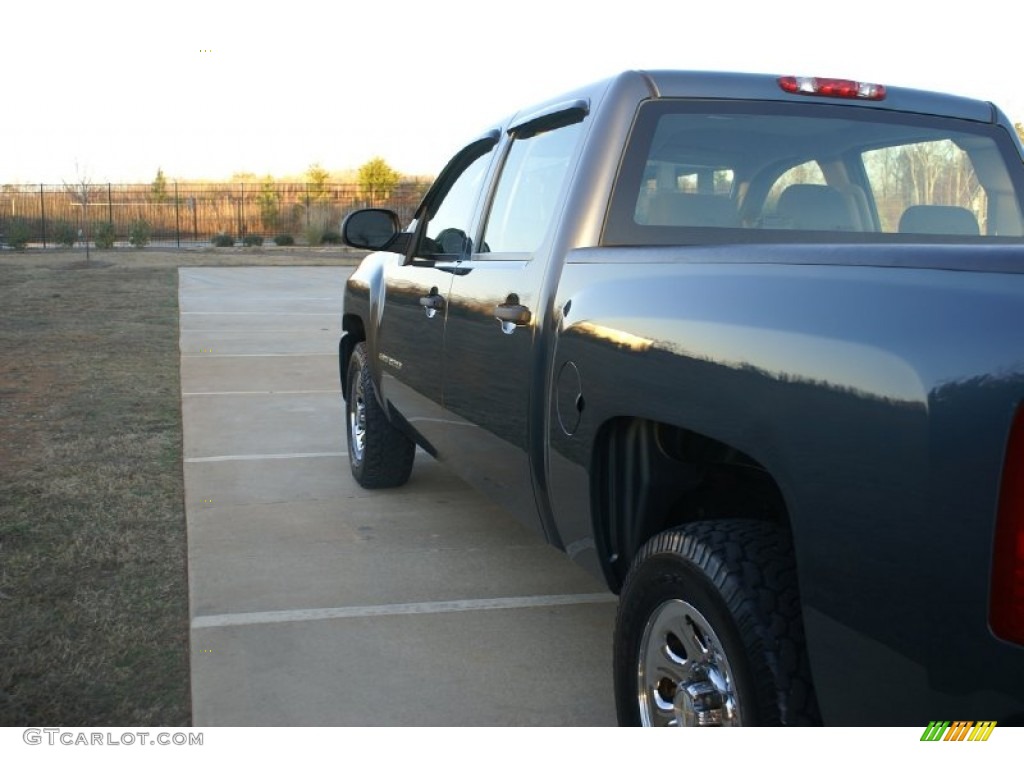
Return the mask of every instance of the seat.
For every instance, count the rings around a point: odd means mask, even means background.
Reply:
[[[646,222],[651,225],[674,226],[741,227],[739,216],[733,201],[728,196],[720,195],[668,192],[662,192],[651,197]]]
[[[980,236],[980,229],[976,216],[969,210],[959,206],[937,205],[915,205],[907,208],[902,214],[899,224],[899,233],[946,235]]]
[[[821,184],[793,184],[783,190],[776,204],[775,217],[779,222],[793,229],[824,231],[856,231],[858,228],[842,193],[833,187]]]

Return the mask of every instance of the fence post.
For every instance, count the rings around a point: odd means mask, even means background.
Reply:
[[[112,186],[110,182],[108,182],[108,222],[111,226],[113,225],[112,206]]]
[[[244,209],[244,182],[240,182],[240,193],[238,205],[238,238],[240,242],[244,239],[243,211]]]
[[[40,183],[40,207],[41,233],[42,245],[45,250],[46,247],[45,224],[46,224],[45,211],[44,185]]]
[[[177,247],[179,250],[181,246],[180,241],[180,214],[179,207],[178,184],[176,179],[174,183],[175,205],[176,233],[176,241]]]
[[[83,203],[82,207],[84,222],[84,235],[86,251],[86,257],[87,263],[90,259],[90,220],[88,215],[89,195],[89,191],[88,184],[84,181],[81,182]]]

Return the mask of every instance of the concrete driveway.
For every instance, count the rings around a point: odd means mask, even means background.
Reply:
[[[367,492],[354,483],[348,470],[336,356],[343,284],[351,269],[330,267],[182,268],[179,274],[181,372],[191,620],[193,725],[614,725],[610,654],[615,601],[599,583],[419,451],[410,484],[395,491]]]

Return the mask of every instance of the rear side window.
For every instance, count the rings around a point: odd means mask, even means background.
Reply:
[[[547,232],[582,130],[582,123],[576,123],[514,140],[503,168],[486,224],[483,251],[498,253],[531,253],[539,247]]]
[[[1007,237],[1019,242],[1024,232],[1020,198],[1020,160],[1002,130],[994,126],[859,107],[746,102],[659,100],[641,106],[615,189],[603,240],[607,245],[757,242],[957,241]]]

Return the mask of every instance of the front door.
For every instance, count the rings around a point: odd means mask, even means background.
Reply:
[[[381,371],[381,391],[385,399],[392,403],[436,455],[443,453],[446,416],[443,410],[443,345],[449,293],[455,265],[471,249],[469,236],[497,137],[496,133],[473,143],[453,158],[425,197],[411,228],[415,235],[411,243],[412,253],[397,254],[384,271],[384,290],[383,313],[378,328],[376,368]]]

